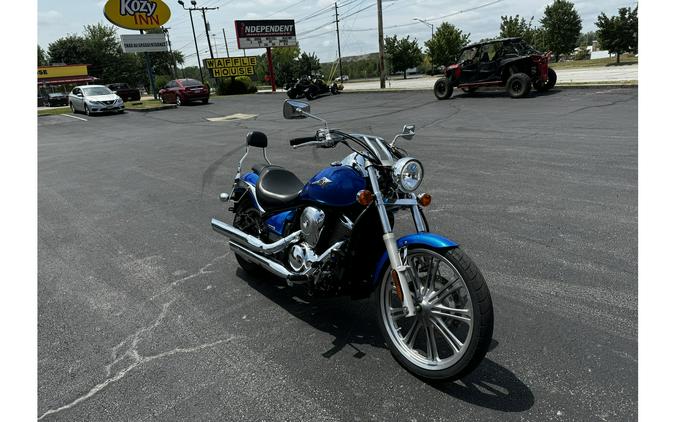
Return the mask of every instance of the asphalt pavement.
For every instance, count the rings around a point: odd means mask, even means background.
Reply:
[[[392,138],[405,123],[417,124],[417,137],[401,144],[426,167],[422,189],[434,195],[427,213],[432,230],[459,242],[481,269],[491,289],[495,312],[494,341],[485,361],[463,381],[433,385],[415,378],[393,361],[377,329],[374,300],[309,299],[300,288],[288,288],[276,280],[251,278],[240,270],[223,237],[210,230],[210,217],[232,218],[216,196],[229,190],[248,130],[267,132],[271,162],[292,168],[303,180],[350,151],[289,148],[288,138],[311,135],[318,126],[313,120],[282,120],[283,93],[217,98],[210,103],[157,112],[102,116],[48,116],[38,118],[38,231],[38,415],[42,420],[131,421],[172,420],[219,421],[427,420],[628,421],[637,420],[638,364],[637,238],[638,222],[638,89],[562,89],[516,101],[499,91],[456,96],[447,101],[437,101],[431,92],[355,93],[320,98],[311,103],[312,110],[335,127]],[[397,234],[404,234],[410,222],[396,222]],[[247,164],[262,161],[253,150]],[[217,119],[239,113],[243,120]]]

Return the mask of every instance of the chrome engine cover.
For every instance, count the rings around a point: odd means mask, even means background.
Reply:
[[[306,243],[312,248],[316,247],[320,237],[325,219],[325,212],[313,207],[308,207],[303,210],[300,220],[301,229]]]

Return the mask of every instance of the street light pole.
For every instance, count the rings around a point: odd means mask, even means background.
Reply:
[[[379,58],[380,82],[380,88],[383,89],[385,88],[385,79],[384,56],[384,39],[383,30],[382,7],[382,0],[377,0],[378,29]]]
[[[173,52],[168,29],[169,30],[170,28],[165,27],[161,27],[167,39],[168,46],[169,48],[169,52],[171,56],[173,64],[173,75],[174,79],[178,79],[177,72],[177,64],[175,56]]]
[[[186,8],[183,1],[182,0],[178,0],[178,4],[182,6],[184,10],[188,10],[189,12],[194,41],[195,45],[199,70],[201,80],[204,81],[203,71],[202,70],[201,61],[199,55],[199,50],[197,42],[193,19],[192,14],[192,10],[194,10],[190,8]],[[193,5],[196,5],[196,1],[193,0]]]
[[[413,20],[418,21],[426,25],[431,28],[431,40],[433,40],[434,32],[434,25],[423,19],[417,18],[413,18]],[[431,63],[432,67],[432,76],[435,72],[435,70],[433,62],[433,58],[430,58]]]

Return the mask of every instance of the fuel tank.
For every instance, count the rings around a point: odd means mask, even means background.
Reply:
[[[363,176],[349,166],[332,166],[322,170],[312,177],[304,187],[300,195],[300,200],[314,202],[333,207],[342,207],[351,205],[356,202],[356,197],[358,192],[366,188],[366,182]]]

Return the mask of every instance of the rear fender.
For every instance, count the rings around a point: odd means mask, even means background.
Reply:
[[[235,202],[239,202],[243,197],[244,195],[248,195],[250,200],[253,204],[259,211],[263,212],[263,209],[260,205],[257,199],[256,194],[256,186],[258,179],[258,175],[252,172],[248,172],[243,175],[237,184],[233,192],[232,200]]]
[[[420,232],[403,236],[397,240],[397,246],[399,250],[404,247],[410,248],[423,246],[435,250],[445,251],[446,250],[458,247],[459,244],[438,234],[426,232]],[[389,264],[389,258],[387,252],[385,251],[378,262],[371,282],[373,286],[377,285],[382,275],[382,271],[384,271]]]

